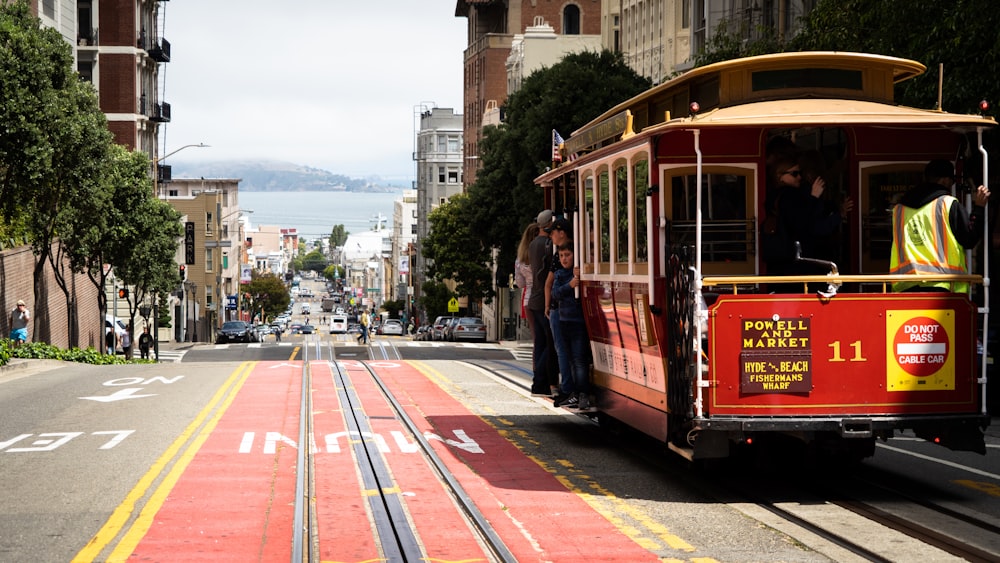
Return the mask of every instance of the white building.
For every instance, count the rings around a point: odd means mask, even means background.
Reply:
[[[430,212],[453,196],[463,192],[463,116],[450,108],[434,108],[421,112],[420,117],[420,127],[417,134],[414,158],[416,162],[416,187],[417,195],[416,206],[417,220],[415,244],[415,253],[409,265],[414,275],[410,285],[418,292],[424,281],[425,262],[420,251],[420,241],[431,231],[428,219]]]
[[[599,52],[602,48],[600,35],[557,35],[553,27],[540,16],[535,16],[534,25],[526,28],[524,34],[514,34],[511,50],[506,62],[507,76],[507,94],[509,95],[519,90],[524,79],[537,70],[557,64],[566,54],[590,51]],[[487,102],[487,115],[497,105]],[[483,126],[492,123],[492,119],[484,116]]]
[[[393,292],[389,299],[396,300],[402,300],[408,304],[419,289],[413,287],[413,271],[411,264],[414,256],[418,225],[417,190],[405,190],[401,198],[394,202],[393,218],[392,255],[390,263],[394,273],[394,283],[391,288]]]

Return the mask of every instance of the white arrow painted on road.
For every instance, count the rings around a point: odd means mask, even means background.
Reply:
[[[120,400],[131,399],[155,396],[155,394],[135,395],[136,392],[144,390],[142,388],[126,388],[117,391],[111,395],[105,396],[78,397],[82,399],[91,400],[102,402],[111,402]]]
[[[273,365],[268,368],[268,369],[272,369],[284,367],[300,367],[295,364],[285,363],[281,363],[279,364]]]

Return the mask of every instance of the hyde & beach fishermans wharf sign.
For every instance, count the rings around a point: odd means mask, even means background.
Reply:
[[[744,394],[779,393],[809,393],[812,389],[812,374],[811,327],[810,318],[781,318],[776,315],[772,318],[758,319],[743,319],[741,323],[740,390]]]

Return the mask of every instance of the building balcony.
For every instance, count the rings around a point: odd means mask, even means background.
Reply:
[[[157,62],[163,63],[170,62],[170,42],[162,38],[158,42],[154,42],[146,49],[149,56]]]
[[[152,109],[153,110],[150,119],[155,122],[165,123],[171,121],[171,108],[169,103],[164,102],[159,104],[153,104]]]
[[[99,45],[99,37],[98,28],[89,28],[85,29],[81,27],[78,31],[77,43],[79,47],[95,47]]]

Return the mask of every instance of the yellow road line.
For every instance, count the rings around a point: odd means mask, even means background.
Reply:
[[[294,360],[301,348],[300,346],[295,346],[292,351],[291,356],[290,354],[289,361],[290,361]]]
[[[651,551],[659,550],[664,544],[673,550],[693,552],[696,548],[672,532],[641,509],[632,507],[629,503],[601,485],[596,479],[576,469],[568,460],[556,459],[554,466],[529,453],[528,446],[537,447],[541,443],[522,429],[515,428],[513,423],[497,415],[496,423],[479,415],[478,417],[493,428],[509,442],[545,471],[551,474],[570,491],[578,496],[627,536],[639,545]],[[442,388],[460,389],[446,376],[424,362],[410,360],[408,363]],[[644,529],[630,525],[620,518],[623,513]],[[504,424],[513,428],[498,428],[497,423]],[[699,558],[699,561],[714,561],[710,558]],[[483,406],[487,410],[493,410]]]
[[[178,452],[204,422],[212,411],[224,400],[223,407],[211,420],[193,445],[189,447],[184,454],[187,459],[182,458],[176,462],[174,468],[154,494],[153,499],[161,492],[170,476],[176,472],[178,477],[193,457],[194,453],[214,427],[239,390],[257,362],[244,362],[231,374],[205,407],[159,458],[126,496],[125,500],[117,507],[102,528],[95,534],[84,548],[73,558],[73,562],[91,562],[115,539],[130,519],[139,500],[143,498],[152,485],[170,463],[177,458]],[[149,507],[148,502],[126,536],[127,539],[135,528],[138,521],[146,515]],[[147,516],[150,521],[156,510]],[[143,536],[148,528],[148,523],[143,530]],[[121,542],[115,552],[121,549]],[[182,466],[177,472],[178,465]],[[164,491],[163,498],[167,497]]]

